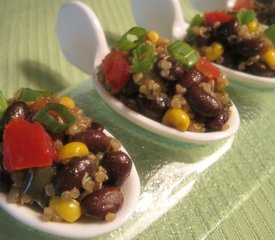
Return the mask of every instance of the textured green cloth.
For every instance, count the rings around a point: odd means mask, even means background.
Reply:
[[[60,49],[55,30],[55,23],[58,10],[65,1],[57,0],[0,0],[0,89],[7,96],[11,96],[19,87],[29,87],[39,89],[51,89],[58,92],[73,86],[71,90],[67,91],[86,112],[105,125],[110,132],[119,138],[134,160],[141,179],[141,197],[136,211],[130,220],[120,229],[109,234],[103,235],[96,239],[209,239],[275,239],[275,233],[275,147],[275,110],[274,106],[275,90],[258,89],[232,83],[228,90],[240,113],[241,119],[241,127],[235,137],[218,143],[202,146],[188,145],[165,140],[152,134],[148,133],[119,116],[106,106],[99,98],[87,76],[67,62]],[[118,37],[134,24],[129,0],[86,0],[85,2],[94,10],[103,26],[110,46]],[[20,223],[0,209],[0,239],[61,239],[32,229]],[[182,6],[185,7],[186,1],[182,1]]]

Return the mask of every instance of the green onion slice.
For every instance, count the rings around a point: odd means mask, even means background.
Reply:
[[[194,35],[193,30],[194,27],[202,25],[202,24],[204,21],[203,17],[200,14],[196,14],[192,19],[189,26],[187,30],[187,34],[190,36]]]
[[[274,45],[275,45],[275,24],[273,24],[269,26],[265,31],[265,35],[271,40]]]
[[[138,46],[139,42],[140,42],[145,39],[147,31],[143,28],[137,26],[132,28],[123,35],[118,42],[118,44],[117,46],[119,50],[124,51],[129,51],[133,49]]]
[[[171,56],[178,61],[183,65],[188,68],[190,68],[194,66],[198,61],[200,57],[199,56],[197,52],[191,46],[185,42],[180,40],[178,40],[169,45],[167,49]]]
[[[8,106],[8,105],[4,96],[2,92],[0,90],[0,118],[1,120],[3,116]]]
[[[236,15],[238,22],[240,25],[244,25],[249,23],[253,21],[256,17],[255,11],[251,9],[243,9],[239,11],[238,11]]]
[[[136,49],[133,50],[133,55],[132,64],[133,62],[132,70],[135,72],[143,72],[149,68],[153,61],[155,56],[154,53],[154,47],[148,44],[141,44],[143,45],[139,45]]]
[[[18,96],[17,101],[28,102],[32,102],[36,101],[37,97],[42,96],[52,96],[53,94],[53,92],[48,90],[48,91],[39,90],[35,90],[28,88],[22,88],[20,92],[19,97]]]
[[[59,133],[64,131],[68,128],[75,122],[75,118],[74,117],[70,112],[64,105],[57,103],[49,103],[46,105],[35,114],[32,119],[33,121],[37,121],[41,123],[46,129],[54,133]],[[54,116],[49,113],[50,110],[53,111],[57,112],[62,118],[64,122],[61,122],[57,120]]]

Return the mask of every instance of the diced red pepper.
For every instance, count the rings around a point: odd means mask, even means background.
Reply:
[[[245,9],[252,9],[254,8],[254,4],[253,1],[249,0],[238,0],[235,4],[233,8],[232,9],[232,10],[237,11],[244,8]]]
[[[129,69],[130,64],[129,63],[122,53],[114,49],[104,58],[103,63],[103,69],[105,76],[106,79],[109,83],[111,87],[112,91],[116,92],[124,88],[130,76]]]
[[[38,110],[39,110],[49,103],[53,103],[59,101],[56,98],[52,97],[50,98],[44,98],[35,102],[32,106],[32,109],[37,111]]]
[[[37,122],[32,123],[20,117],[12,120],[5,126],[4,133],[3,153],[3,157],[4,169],[8,171],[12,171],[24,169],[28,168],[50,166],[57,155],[53,142],[48,134],[41,124]]]
[[[196,63],[196,68],[204,75],[208,78],[210,79],[214,79],[218,78],[221,74],[220,70],[209,61],[208,61],[206,57],[201,57],[197,64]]]
[[[211,12],[208,12],[204,13],[204,17],[205,21],[213,25],[214,23],[219,22],[222,24],[228,22],[233,21],[231,20],[235,19],[235,15],[228,13],[225,11],[215,11]]]

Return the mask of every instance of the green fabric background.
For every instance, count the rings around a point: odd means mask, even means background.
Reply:
[[[51,89],[58,92],[73,86],[73,88],[67,91],[86,112],[104,124],[110,132],[119,138],[134,160],[141,179],[143,197],[147,193],[152,193],[156,200],[149,208],[149,212],[138,209],[126,225],[110,234],[102,235],[96,239],[250,239],[275,239],[275,234],[275,149],[275,111],[274,107],[275,93],[273,89],[258,89],[232,82],[228,90],[240,113],[241,119],[241,128],[234,138],[206,146],[195,146],[172,142],[146,132],[123,119],[106,106],[99,98],[87,76],[67,62],[60,49],[55,31],[55,23],[58,10],[65,1],[59,0],[0,0],[0,89],[7,96],[11,96],[19,87],[29,87],[39,89]],[[130,0],[86,0],[85,2],[95,11],[104,28],[110,46],[129,28],[134,25],[131,9]],[[0,239],[61,239],[29,228],[14,219],[0,209]],[[211,155],[225,146],[229,146],[225,152],[217,157]],[[157,172],[173,165],[172,169],[157,176]],[[185,10],[186,1],[182,0],[182,6]],[[155,181],[150,182],[151,177],[155,177]],[[193,12],[188,11],[189,16]]]

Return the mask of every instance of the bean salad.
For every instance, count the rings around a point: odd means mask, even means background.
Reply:
[[[273,0],[237,0],[234,5],[232,9],[235,11],[242,9],[242,8],[247,9],[254,9],[256,13],[257,17],[259,21],[260,22],[266,25],[270,25],[274,23],[275,23],[275,1]]]
[[[228,85],[228,81],[218,68],[205,58],[200,56],[188,43],[179,40],[173,42],[166,38],[162,37],[155,31],[148,31],[141,27],[136,26],[127,31],[119,40],[117,44],[103,60],[97,75],[98,79],[109,92],[129,108],[153,120],[180,131],[205,132],[221,131],[229,128],[227,123],[231,113],[230,109],[231,101],[228,94],[225,89]]]
[[[210,61],[225,66],[229,68],[258,76],[269,77],[275,77],[275,24],[269,25],[264,25],[259,21],[255,12],[253,9],[241,9],[237,11],[220,11],[208,12],[194,16],[187,31],[186,41],[200,52],[201,55],[206,57]]]
[[[104,128],[102,124],[96,122],[88,116],[77,106],[72,98],[65,96],[60,97],[55,95],[50,91],[33,90],[28,88],[23,88],[11,99],[5,99],[0,91],[1,146],[0,169],[0,191],[7,193],[7,203],[20,204],[35,207],[40,210],[45,221],[57,221],[74,222],[80,219],[113,221],[123,204],[124,196],[121,187],[129,176],[132,168],[132,160],[122,149],[118,140],[110,135]]]

